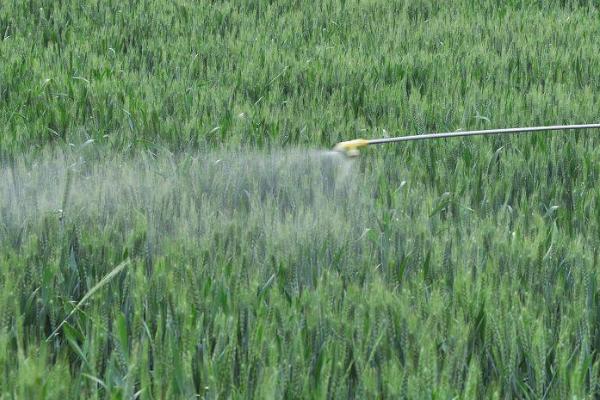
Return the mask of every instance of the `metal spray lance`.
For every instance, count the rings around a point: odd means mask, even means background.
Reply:
[[[417,141],[469,136],[479,136],[509,134],[520,134],[544,131],[557,131],[572,130],[595,129],[600,128],[600,124],[580,124],[576,125],[557,125],[547,126],[525,127],[507,128],[483,130],[461,131],[438,133],[430,133],[415,135],[386,138],[372,139],[357,139],[341,142],[335,145],[334,150],[342,153],[349,157],[354,157],[359,155],[359,148],[365,147],[369,145],[375,145],[400,142]]]

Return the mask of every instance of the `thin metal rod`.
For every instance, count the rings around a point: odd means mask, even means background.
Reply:
[[[440,133],[431,133],[416,135],[388,138],[374,139],[368,140],[368,145],[382,144],[396,142],[436,139],[469,136],[477,136],[503,134],[515,134],[545,131],[571,130],[600,128],[600,123],[596,124],[562,125],[546,126],[508,128],[483,130],[465,131],[460,131]]]

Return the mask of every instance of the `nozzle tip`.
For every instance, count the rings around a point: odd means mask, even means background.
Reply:
[[[333,150],[340,152],[344,154],[348,157],[357,157],[360,153],[358,149],[361,147],[364,147],[368,145],[368,140],[364,139],[356,139],[354,140],[346,141],[338,143],[334,146]]]

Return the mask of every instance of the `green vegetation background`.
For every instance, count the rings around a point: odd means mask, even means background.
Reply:
[[[600,241],[600,140],[596,131],[421,143],[370,149],[352,166],[356,181],[347,188],[322,188],[307,195],[297,176],[287,176],[288,185],[275,194],[265,179],[230,178],[249,195],[226,197],[227,189],[208,179],[191,156],[218,150],[284,152],[294,147],[326,148],[343,139],[474,128],[600,121],[600,15],[597,1],[264,1],[141,1],[3,0],[0,4],[0,232],[0,398],[346,398],[557,398],[597,396],[600,391],[600,296],[598,256]],[[144,190],[129,176],[134,193],[87,188],[97,197],[90,207],[67,167],[87,141],[86,155],[108,180],[110,167],[135,160]],[[36,188],[45,184],[64,187],[63,212],[47,213],[36,201]],[[28,175],[40,158],[51,159],[61,153],[53,168]],[[171,184],[153,178],[152,168],[171,173]],[[110,271],[117,273],[94,292],[93,288]]]

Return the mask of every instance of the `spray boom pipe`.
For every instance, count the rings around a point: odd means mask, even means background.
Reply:
[[[572,130],[591,129],[596,129],[600,128],[600,124],[580,124],[578,125],[559,125],[547,126],[527,127],[507,128],[483,130],[464,131],[460,131],[440,133],[432,133],[388,138],[372,139],[358,139],[342,142],[335,145],[334,150],[341,152],[351,157],[359,155],[359,148],[372,145],[422,140],[438,139],[468,136],[479,136],[503,134],[518,134],[545,131]]]

